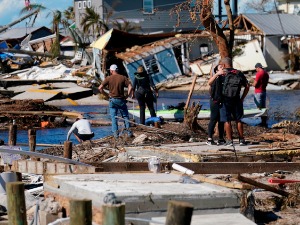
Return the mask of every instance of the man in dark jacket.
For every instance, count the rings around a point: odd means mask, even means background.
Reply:
[[[135,78],[133,82],[133,89],[134,93],[133,95],[138,101],[138,102],[140,109],[140,122],[141,124],[145,124],[145,112],[146,104],[150,112],[151,117],[156,117],[156,113],[154,109],[154,103],[155,99],[158,95],[158,92],[153,82],[152,78],[148,75],[143,66],[139,66],[136,72],[135,73]],[[154,91],[156,96],[152,96]]]

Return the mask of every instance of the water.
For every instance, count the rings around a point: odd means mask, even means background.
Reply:
[[[288,119],[292,120],[295,119],[295,110],[300,108],[300,100],[299,102],[300,94],[300,90],[292,90],[290,91],[267,91],[267,102],[269,110],[269,114],[268,125],[270,127],[274,124],[283,120],[284,119]],[[164,103],[166,107],[170,105],[176,106],[179,102],[186,102],[188,94],[188,91],[161,91],[158,98],[157,109],[162,109],[162,103]],[[207,91],[203,92],[195,91],[191,99],[191,103],[193,102],[198,103],[198,102],[202,105],[202,109],[209,109],[209,95]],[[253,98],[254,98],[254,94],[253,90],[250,90],[244,101],[244,108],[247,109],[256,108]],[[260,118],[246,118],[242,121],[253,126],[257,125],[261,122]],[[132,107],[132,103],[127,106]]]
[[[296,109],[300,107],[300,103],[299,98],[300,94],[300,90],[296,90],[292,91],[267,91],[269,102],[269,113],[270,117],[268,121],[269,126],[284,119],[295,119],[294,113]],[[62,144],[66,139],[67,133],[71,125],[66,127],[51,129],[43,129],[37,130],[37,143],[54,144]],[[83,112],[88,119],[103,119],[110,120],[109,114],[107,114],[108,110],[108,106],[92,105],[86,106],[66,106],[61,108],[65,110]],[[156,109],[162,109],[163,105],[166,107],[170,105],[176,106],[178,103],[187,101],[188,91],[160,91]],[[190,101],[193,102],[202,104],[202,109],[209,109],[209,97],[208,92],[201,92],[195,91]],[[99,126],[92,128],[95,134],[95,139],[101,138],[106,136],[111,135],[111,126]],[[18,130],[17,139],[17,143],[28,143],[28,135],[27,130]],[[244,102],[244,108],[256,108],[253,99],[253,92],[250,91]],[[248,118],[242,120],[250,125],[254,126],[260,123],[260,118]],[[4,140],[7,144],[8,134],[8,130],[0,130],[0,138]],[[136,107],[138,103],[128,103],[128,108]],[[70,141],[77,144],[77,141],[72,134]],[[29,148],[22,145],[22,149],[26,150]],[[41,150],[42,147],[36,148]]]

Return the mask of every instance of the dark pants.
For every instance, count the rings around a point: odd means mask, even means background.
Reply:
[[[213,137],[215,127],[217,122],[218,122],[218,127],[219,139],[224,139],[223,134],[224,136],[224,122],[221,122],[220,119],[220,104],[216,103],[211,99],[210,100],[210,111],[211,111],[209,124],[208,125],[208,137],[211,138]]]
[[[146,104],[150,112],[151,117],[156,117],[156,113],[154,109],[154,98],[152,94],[152,92],[147,92],[144,94],[142,94],[138,92],[135,93],[140,109],[140,124],[145,124],[145,112]]]
[[[78,129],[76,127],[74,131],[73,130],[74,135],[78,136],[77,137],[83,141],[89,140],[93,138],[94,137],[94,133],[88,134],[82,134],[78,133]]]

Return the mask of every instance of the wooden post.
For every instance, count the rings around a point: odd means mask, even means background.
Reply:
[[[70,141],[65,141],[64,144],[64,152],[63,157],[65,158],[72,159],[72,142]]]
[[[27,225],[26,210],[25,202],[24,187],[24,183],[20,182],[8,182],[6,185],[7,198],[8,218],[8,225],[17,225],[15,224],[22,225]]]
[[[36,146],[36,130],[33,129],[29,129],[28,132],[28,139],[29,149],[31,152],[35,152]],[[36,160],[39,161],[39,158],[31,157],[32,160]]]
[[[198,75],[196,74],[194,74],[194,78],[191,85],[190,90],[187,101],[185,107],[185,109],[188,109],[190,102],[190,100],[192,96],[196,82]]]
[[[70,200],[70,225],[92,225],[92,201],[90,200]]]
[[[28,139],[29,147],[30,151],[35,152],[36,144],[36,130],[33,129],[29,129],[28,132]]]
[[[9,134],[8,145],[14,146],[16,145],[17,137],[17,126],[13,121],[13,125],[12,123],[9,127]]]
[[[102,225],[112,225],[110,224],[119,225],[125,225],[125,204],[123,203],[121,204],[106,204],[102,206]]]
[[[185,202],[173,201],[169,201],[168,203],[168,207],[166,221],[165,225],[190,225],[193,211],[193,206],[189,203]]]

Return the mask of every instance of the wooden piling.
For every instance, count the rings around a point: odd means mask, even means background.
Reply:
[[[36,148],[36,130],[34,129],[29,129],[28,132],[28,141],[29,149],[31,152],[35,152]],[[31,157],[32,160],[38,161],[40,160],[39,158]]]
[[[70,225],[92,225],[92,201],[90,200],[70,200]]]
[[[25,202],[24,187],[24,183],[20,182],[10,182],[6,183],[7,202],[8,216],[8,225],[17,225],[15,224],[22,225],[27,225],[26,210]]]
[[[193,211],[193,207],[190,203],[186,202],[173,201],[169,201],[168,203],[168,207],[166,221],[165,225],[190,225]]]
[[[9,127],[9,132],[8,145],[14,146],[16,145],[17,137],[17,125],[15,124],[11,124]]]
[[[106,204],[102,206],[102,225],[112,225],[110,224],[119,225],[125,225],[125,204],[123,203],[121,204]]]
[[[72,159],[72,142],[70,141],[65,141],[64,144],[64,155],[63,153],[64,158]]]
[[[28,132],[28,136],[29,150],[33,152],[35,152],[36,146],[36,130],[32,129],[29,129]]]

